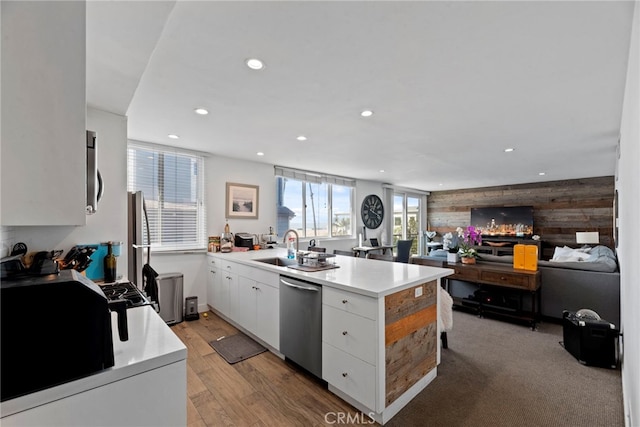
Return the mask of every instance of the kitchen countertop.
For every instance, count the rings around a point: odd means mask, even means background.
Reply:
[[[125,342],[121,342],[118,337],[117,318],[116,313],[112,313],[112,327],[115,363],[113,367],[83,378],[0,403],[0,413],[4,417],[60,399],[117,381],[186,359],[187,355],[186,347],[150,305],[127,309],[129,340]]]
[[[379,298],[422,283],[451,275],[454,271],[452,269],[423,266],[419,265],[368,259],[338,255],[328,259],[329,263],[335,261],[339,268],[313,272],[305,272],[287,267],[268,264],[254,261],[263,258],[279,257],[286,258],[288,250],[281,248],[252,251],[223,253],[208,253],[208,256],[220,257],[232,261],[312,282],[372,297]]]

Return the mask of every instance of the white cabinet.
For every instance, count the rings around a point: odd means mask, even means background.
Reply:
[[[276,349],[279,349],[279,292],[278,275],[273,273],[264,272],[257,269],[252,274],[257,280],[243,276],[238,277],[238,303],[237,320],[239,324],[257,337]]]
[[[376,409],[376,384],[378,337],[377,331],[378,325],[377,318],[378,300],[373,298],[327,287],[323,287],[323,326],[322,337],[323,378],[332,386],[346,394],[370,409]]]
[[[256,288],[256,281],[247,277],[242,276],[238,278],[238,295],[237,314],[236,321],[243,327],[255,334],[256,324]]]
[[[1,190],[2,198],[1,211],[2,225],[86,225],[86,89],[86,2],[17,2],[1,2],[2,60],[2,96],[1,100],[2,124]]]
[[[215,311],[229,319],[233,320],[233,314],[236,310],[235,309],[237,290],[238,275],[236,272],[238,264],[216,257],[208,256],[208,277],[207,300],[208,305]]]
[[[208,279],[206,292],[207,298],[207,304],[212,308],[219,311],[219,307],[218,292],[220,287],[220,283],[219,283],[221,275],[218,266],[219,260],[212,257],[208,257],[207,269],[208,267],[207,276]]]
[[[217,312],[237,326],[258,338],[277,350],[279,349],[279,275],[273,272],[265,271],[259,268],[236,262],[230,261],[222,255],[209,255],[209,279],[207,296],[209,305]]]
[[[99,387],[61,399],[3,418],[2,425],[6,427],[14,426],[19,427],[51,425],[68,426],[87,426],[91,425],[116,426],[172,426],[185,425],[187,418],[186,363],[186,359],[175,363]]]
[[[279,349],[280,338],[279,317],[279,288],[260,283],[256,293],[256,336],[260,337],[266,342],[277,350]]]

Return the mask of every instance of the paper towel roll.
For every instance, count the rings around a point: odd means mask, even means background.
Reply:
[[[362,234],[359,234],[359,241],[358,246],[361,247],[362,247]]]

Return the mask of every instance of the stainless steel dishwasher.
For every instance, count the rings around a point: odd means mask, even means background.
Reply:
[[[308,371],[317,377],[322,379],[322,287],[318,285],[285,276],[280,276],[280,351],[285,357]]]

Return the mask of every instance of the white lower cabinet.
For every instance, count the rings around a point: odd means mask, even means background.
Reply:
[[[378,361],[378,323],[376,319],[378,300],[344,291],[325,287],[323,291],[323,341],[322,345],[323,377],[329,384],[371,410],[376,410],[376,393],[379,387],[377,383],[377,371],[378,363],[384,363]]]
[[[207,287],[206,292],[207,300],[207,304],[212,308],[219,310],[219,302],[217,298],[218,297],[217,293],[220,286],[219,282],[220,278],[220,273],[215,259],[209,256],[207,266],[208,270],[207,275]]]
[[[376,367],[357,358],[346,352],[340,350],[327,343],[323,343],[323,379],[336,388],[371,409],[375,409],[376,385]]]
[[[275,286],[272,280],[268,283],[241,276],[238,279],[238,303],[237,322],[244,328],[276,349],[279,349],[279,291],[277,279],[278,275],[274,275],[276,279]],[[258,278],[264,276],[263,272],[256,271]]]
[[[275,349],[279,350],[279,274],[266,271],[226,260],[223,256],[209,256],[210,280],[208,294],[208,304],[215,310],[237,325],[249,332]]]
[[[330,306],[323,306],[323,332],[322,330],[323,341],[328,343],[370,364],[376,364],[376,322],[372,320],[355,315],[342,311]]]
[[[2,418],[2,427],[17,426],[23,427],[48,425],[53,426],[173,426],[184,425],[187,419],[186,360],[175,363],[80,393]]]
[[[256,293],[257,294],[256,307],[256,330],[255,334],[277,350],[279,350],[280,337],[279,316],[279,289],[265,284],[259,283],[259,288]]]
[[[256,323],[256,281],[246,277],[238,277],[238,307],[236,320],[239,325],[245,328],[255,335]]]

